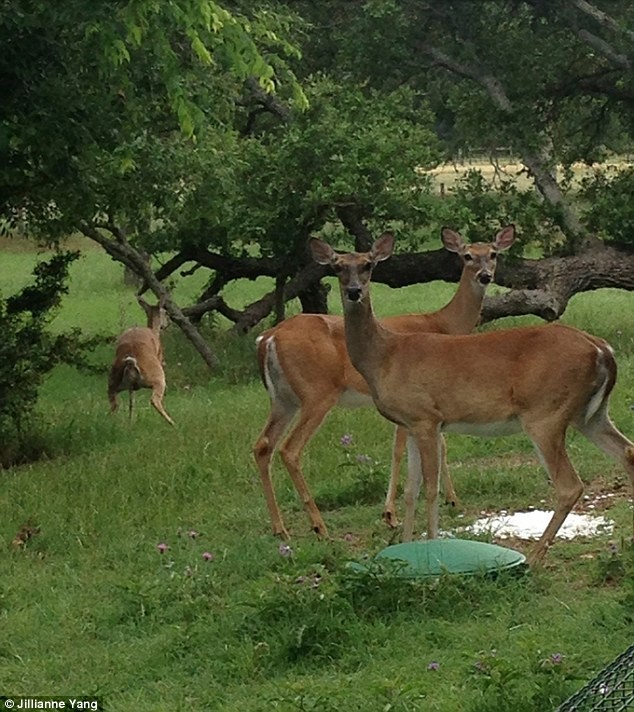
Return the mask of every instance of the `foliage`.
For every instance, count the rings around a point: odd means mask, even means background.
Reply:
[[[495,649],[480,654],[472,669],[473,683],[482,692],[468,708],[468,712],[530,712],[543,709],[555,709],[558,704],[574,692],[584,678],[582,668],[579,664],[571,664],[564,654],[555,652],[546,657],[535,659],[509,659],[498,655]]]
[[[178,198],[177,187],[182,175],[173,168],[196,150],[196,136],[205,127],[213,126],[220,148],[244,80],[252,76],[268,91],[284,80],[299,104],[303,98],[283,59],[297,51],[286,39],[288,19],[278,14],[268,14],[257,8],[248,15],[230,12],[223,4],[213,1],[161,3],[145,0],[109,6],[73,0],[62,7],[44,2],[31,3],[13,0],[6,4],[0,22],[0,37],[4,48],[0,69],[5,89],[0,124],[0,206],[3,211],[27,210],[31,227],[49,240],[66,234],[81,221],[105,216],[137,229],[160,217],[155,209]]]
[[[316,501],[318,508],[328,510],[350,505],[381,503],[385,496],[385,486],[390,470],[365,453],[353,452],[353,436],[347,432],[340,439],[343,457],[342,461],[339,465],[342,475],[334,491],[325,490],[319,496]],[[344,475],[344,468],[350,472],[348,479]]]
[[[626,31],[606,33],[602,53],[583,37],[600,35],[601,28],[589,14],[583,14],[559,4],[520,0],[484,0],[478,3],[450,2],[443,3],[383,0],[343,5],[333,0],[320,3],[299,3],[300,10],[317,28],[332,23],[331,32],[304,44],[304,64],[326,67],[337,76],[352,74],[382,90],[405,83],[427,94],[448,154],[457,158],[461,149],[477,147],[488,153],[501,146],[513,146],[520,155],[522,146],[536,148],[548,137],[555,160],[567,165],[576,160],[598,161],[606,148],[620,149],[631,144],[631,105],[625,87],[631,87],[630,74],[611,64],[609,51],[629,53],[627,29],[632,25],[632,8],[611,2],[605,12]],[[427,50],[431,47],[439,52],[430,59]]]
[[[40,454],[39,450],[43,445],[34,423],[33,412],[37,402],[39,390],[45,377],[58,363],[81,360],[81,341],[77,331],[53,336],[47,328],[64,294],[68,291],[67,282],[69,265],[78,257],[77,253],[67,252],[54,255],[49,261],[39,263],[33,271],[35,281],[13,296],[0,300],[0,397],[0,430],[2,437],[0,448],[0,466],[8,466],[25,458],[30,459]]]
[[[545,3],[540,0],[483,0],[479,3],[372,0],[368,2],[189,1],[162,3],[146,0],[105,5],[73,0],[60,6],[42,1],[9,0],[0,19],[2,106],[0,110],[0,219],[25,218],[29,234],[43,241],[58,241],[87,222],[108,229],[154,255],[205,248],[223,259],[209,275],[213,293],[223,295],[225,284],[243,269],[292,278],[306,265],[305,238],[319,230],[345,245],[351,232],[399,229],[401,250],[425,249],[441,224],[450,224],[474,237],[488,237],[502,222],[515,222],[547,255],[582,248],[577,236],[575,191],[554,179],[554,167],[598,160],[632,146],[632,9],[626,4],[598,2],[608,18],[600,24],[584,4]],[[521,159],[541,195],[504,180],[494,192],[475,174],[469,174],[441,200],[429,168],[473,150],[492,157],[501,146]],[[586,187],[591,206],[583,215],[589,228],[627,248],[632,244],[626,203],[612,204],[612,194],[627,196],[629,177],[625,175]]]
[[[523,233],[531,236],[531,244],[539,246],[546,254],[556,247],[555,239],[557,235],[556,224],[552,207],[540,200],[534,190],[520,189],[512,179],[504,179],[498,187],[494,187],[483,177],[482,172],[474,168],[469,170],[448,191],[444,200],[426,199],[433,213],[435,223],[452,225],[466,234],[473,241],[488,241],[501,225],[512,223]],[[517,244],[511,252],[516,255],[528,244]]]
[[[585,216],[588,228],[607,241],[624,246],[634,246],[634,208],[631,197],[634,189],[634,169],[628,168],[616,173],[609,173],[605,171],[596,170],[591,177],[584,179],[581,186],[580,196],[586,205]]]
[[[307,110],[294,112],[289,124],[278,124],[259,134],[231,141],[222,153],[212,148],[216,136],[211,134],[200,139],[200,173],[195,182],[189,181],[181,202],[170,215],[165,214],[161,231],[166,246],[175,233],[182,245],[202,245],[237,256],[246,256],[251,250],[266,256],[286,256],[294,263],[303,258],[306,238],[310,231],[323,229],[339,205],[357,205],[372,224],[383,224],[388,220],[413,214],[410,205],[413,186],[426,184],[416,173],[416,168],[433,166],[437,161],[438,152],[429,114],[424,103],[415,93],[403,88],[386,95],[351,84],[338,85],[326,76],[314,77],[305,90],[310,105]]]

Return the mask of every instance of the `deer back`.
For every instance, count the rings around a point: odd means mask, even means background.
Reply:
[[[146,327],[132,327],[123,332],[117,340],[115,361],[113,368],[118,364],[122,364],[127,357],[134,357],[144,382],[149,385],[158,380],[164,380],[164,373],[162,363],[163,354],[159,335],[153,330]]]

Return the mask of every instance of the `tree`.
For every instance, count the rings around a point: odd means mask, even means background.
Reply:
[[[431,279],[458,279],[459,267],[441,250],[423,252],[443,224],[469,230],[469,237],[489,239],[501,222],[511,221],[545,252],[543,260],[523,260],[519,251],[499,272],[500,282],[517,290],[486,303],[487,317],[529,312],[556,319],[576,291],[604,286],[632,287],[632,233],[615,229],[627,207],[628,176],[590,180],[582,189],[593,198],[591,207],[581,209],[567,171],[574,161],[596,162],[609,150],[631,145],[633,88],[631,75],[633,11],[622,3],[604,1],[483,0],[477,3],[364,0],[283,3],[149,2],[121,3],[108,12],[83,0],[73,0],[62,7],[14,0],[0,22],[0,37],[8,50],[0,61],[0,85],[8,99],[1,109],[0,150],[6,160],[0,171],[0,204],[5,215],[26,210],[33,230],[51,239],[78,228],[143,277],[146,287],[165,297],[164,281],[173,274],[209,269],[209,281],[196,304],[181,307],[168,298],[167,309],[212,365],[215,359],[196,330],[196,323],[208,310],[218,310],[245,332],[273,312],[281,319],[284,301],[298,296],[306,310],[324,309],[323,270],[309,262],[304,243],[314,231],[363,250],[378,229],[395,228],[403,252],[377,269],[376,278],[396,286]],[[509,176],[494,192],[473,172],[443,199],[437,197],[426,169],[475,145],[492,154],[501,144],[514,147],[539,192],[520,190]],[[275,278],[275,288],[241,311],[226,303],[222,292],[229,281],[263,275]],[[165,258],[153,273],[142,252]],[[623,196],[616,207],[605,196]]]
[[[0,131],[0,204],[3,217],[27,216],[30,233],[51,243],[78,229],[97,241],[115,258],[134,268],[141,266],[139,247],[153,240],[153,227],[171,213],[214,153],[219,164],[225,151],[230,154],[236,136],[231,120],[245,80],[254,80],[259,90],[271,92],[279,82],[296,104],[303,102],[303,95],[287,68],[285,57],[297,51],[284,39],[288,18],[257,11],[246,17],[214,1],[161,3],[145,0],[104,5],[74,0],[59,6],[49,2],[6,1],[0,24],[0,36],[4,50],[0,65],[0,86],[3,96]],[[171,299],[165,304],[172,317],[194,339],[196,331]],[[146,273],[146,282],[159,294],[165,290]],[[198,139],[204,135],[205,144],[214,147],[202,157]],[[208,349],[204,354],[210,364],[214,360]],[[201,348],[205,347],[200,336],[195,342]]]
[[[577,160],[593,164],[609,151],[632,146],[632,78],[634,11],[624,3],[604,2],[601,8],[584,0],[554,2],[514,0],[432,3],[373,0],[366,2],[302,4],[300,9],[320,31],[320,39],[308,47],[305,62],[386,90],[404,83],[427,96],[449,159],[474,144],[492,153],[498,145],[513,145],[544,200],[539,219],[542,225],[542,248],[561,257],[543,262],[517,260],[499,275],[503,284],[522,290],[490,301],[484,315],[535,313],[551,319],[562,314],[571,295],[578,291],[616,285],[631,289],[632,249],[634,238],[630,232],[614,229],[630,206],[626,194],[630,174],[611,179],[600,178],[584,187],[583,197],[592,196],[593,202],[586,215],[580,210],[571,190],[569,167]],[[472,216],[486,224],[490,215],[481,185],[472,180],[471,190],[459,195],[472,203]],[[410,283],[404,269],[392,262],[384,277],[394,285]],[[513,203],[513,186],[507,180],[496,210]],[[532,206],[529,212],[518,210],[520,225],[536,215]],[[555,165],[564,165],[564,183],[557,181]],[[420,260],[410,261],[413,268],[420,269]],[[612,199],[621,196],[619,204],[610,206]],[[596,240],[597,234],[612,246]],[[597,203],[597,193],[606,198]],[[596,235],[587,234],[591,225]],[[535,228],[533,220],[524,226]]]
[[[0,376],[0,469],[21,460],[40,456],[38,440],[34,435],[34,412],[39,390],[45,375],[61,361],[79,363],[79,353],[82,343],[77,333],[67,333],[54,336],[48,332],[47,327],[67,290],[66,283],[69,265],[78,257],[77,253],[66,252],[55,255],[47,262],[41,262],[34,268],[34,282],[8,298],[0,298]]]

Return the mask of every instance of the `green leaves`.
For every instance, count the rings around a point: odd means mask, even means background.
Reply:
[[[0,341],[0,432],[2,436],[0,444],[0,467],[7,466],[20,459],[31,446],[28,430],[37,399],[39,388],[45,375],[70,352],[78,337],[67,334],[54,337],[47,331],[47,327],[62,296],[67,290],[66,282],[70,263],[78,258],[78,253],[61,253],[55,255],[47,262],[41,262],[34,269],[35,281],[7,299],[0,298],[0,327],[3,337]]]
[[[0,69],[5,89],[0,117],[4,149],[0,177],[0,210],[25,209],[36,234],[45,234],[48,240],[71,231],[75,225],[105,211],[120,221],[138,223],[173,200],[174,186],[182,178],[162,156],[182,152],[176,163],[184,164],[193,142],[208,124],[232,134],[236,100],[241,96],[243,79],[253,76],[270,92],[285,85],[299,98],[302,94],[287,64],[287,57],[294,49],[282,19],[273,13],[248,16],[233,13],[220,2],[184,0],[166,3],[149,0],[137,0],[108,8],[81,0],[71,0],[62,6],[44,2],[29,3],[14,0],[0,22],[0,41],[3,47]],[[145,149],[152,143],[155,153],[151,154]],[[153,202],[160,193],[162,206]]]

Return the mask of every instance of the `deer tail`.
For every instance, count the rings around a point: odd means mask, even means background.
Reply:
[[[132,356],[126,356],[123,361],[124,365],[123,376],[124,381],[128,384],[129,398],[129,420],[132,421],[133,401],[133,393],[138,384],[140,377],[140,370],[136,358]]]

